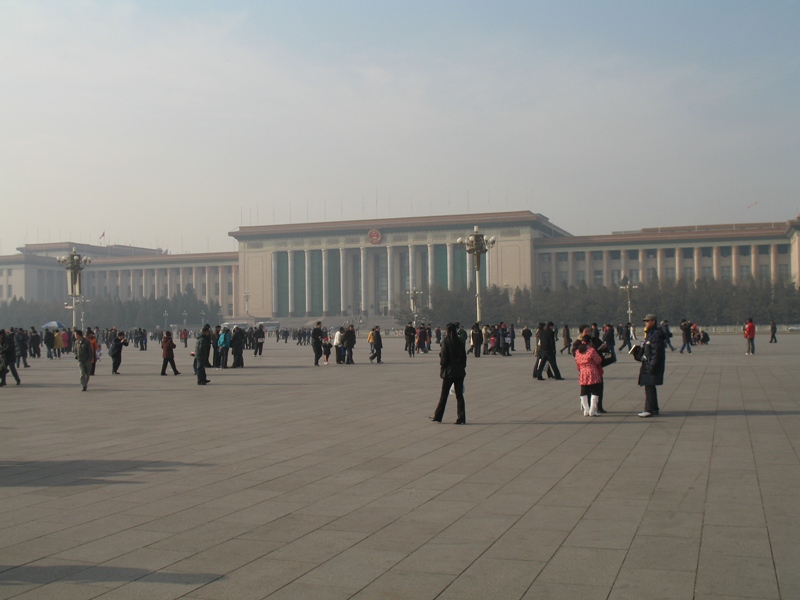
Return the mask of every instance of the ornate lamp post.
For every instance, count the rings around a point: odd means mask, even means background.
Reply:
[[[188,314],[186,310],[184,310],[182,314],[183,318],[183,322],[184,330],[186,327]]]
[[[201,325],[204,325],[205,323],[205,316],[206,314],[204,310],[201,310],[200,315],[201,313]]]
[[[90,257],[83,257],[73,248],[72,252],[67,256],[58,257],[57,260],[60,264],[65,265],[68,275],[68,294],[72,299],[72,306],[73,316],[72,325],[73,331],[77,326],[77,317],[76,304],[79,303],[82,295],[81,282],[81,272],[87,264],[91,262]]]
[[[495,237],[486,238],[483,234],[479,233],[479,227],[476,225],[472,234],[466,238],[458,238],[457,243],[465,249],[467,253],[474,256],[475,277],[476,289],[476,304],[477,322],[481,323],[481,303],[480,280],[480,261],[481,255],[485,254],[495,245],[496,241]]]
[[[249,311],[249,304],[250,294],[249,289],[246,289],[243,293],[243,297],[245,302],[246,316],[248,317],[250,316]]]
[[[168,318],[169,314],[167,310],[165,310],[163,314],[164,318],[164,331],[166,331],[168,327]]]
[[[418,316],[417,312],[418,302],[423,296],[423,292],[414,288],[406,292],[409,297],[410,306],[412,313],[414,317],[415,326]]]
[[[620,290],[626,290],[627,294],[627,310],[628,322],[632,324],[632,313],[631,294],[631,290],[638,289],[638,286],[631,284],[630,280],[625,276],[621,281],[622,285],[620,285]]]

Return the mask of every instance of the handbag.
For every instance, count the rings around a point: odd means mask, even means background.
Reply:
[[[616,362],[617,362],[616,354],[609,350],[600,353],[601,357],[601,362],[600,366],[604,368]]]

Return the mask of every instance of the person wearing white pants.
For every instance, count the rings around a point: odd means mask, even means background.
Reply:
[[[599,416],[598,409],[603,378],[603,370],[601,366],[602,358],[592,344],[588,336],[583,335],[587,327],[581,326],[582,335],[575,346],[574,357],[579,373],[580,394],[581,406],[584,416]]]

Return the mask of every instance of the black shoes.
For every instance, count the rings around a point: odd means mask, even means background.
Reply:
[[[458,421],[454,422],[454,425],[463,425],[467,423],[465,421],[457,420]]]
[[[429,419],[430,420],[437,423],[441,423],[442,422],[441,419],[436,419],[435,416],[430,416]]]

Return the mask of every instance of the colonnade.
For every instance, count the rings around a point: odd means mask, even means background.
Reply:
[[[582,281],[589,285],[603,285],[607,287],[617,284],[619,279],[626,276],[634,282],[644,280],[655,275],[659,280],[670,279],[691,279],[695,281],[705,277],[717,279],[729,279],[735,284],[749,277],[777,282],[791,277],[789,244],[736,244],[642,248],[596,249],[561,251],[539,249],[536,254],[539,267],[539,285],[550,285],[547,280],[559,283],[563,281],[569,285],[577,285]],[[786,255],[782,261],[780,255]]]
[[[273,316],[322,316],[378,313],[391,314],[394,306],[410,302],[414,291],[421,292],[430,307],[430,291],[437,284],[451,291],[459,284],[471,285],[474,281],[474,265],[466,259],[466,253],[454,243],[429,244],[370,246],[291,250],[277,250],[272,252],[271,304]],[[481,275],[488,280],[485,267]]]

